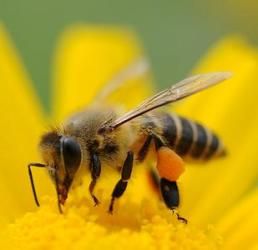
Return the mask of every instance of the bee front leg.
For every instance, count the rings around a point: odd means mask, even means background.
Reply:
[[[128,152],[127,156],[122,168],[121,173],[121,178],[117,183],[114,189],[113,189],[111,201],[109,207],[109,212],[112,213],[115,199],[120,198],[123,194],[126,189],[128,182],[128,181],[130,178],[133,166],[133,162],[134,156],[132,152]]]
[[[94,194],[93,192],[97,182],[98,177],[99,178],[101,171],[101,163],[99,158],[97,154],[92,154],[91,157],[90,169],[92,180],[89,186],[89,191],[92,198],[94,200],[95,206],[99,204],[99,200],[97,198]]]

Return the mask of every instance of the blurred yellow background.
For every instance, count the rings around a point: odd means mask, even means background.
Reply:
[[[135,30],[142,41],[147,55],[150,59],[156,80],[160,88],[184,77],[191,69],[197,60],[202,56],[204,52],[218,40],[227,34],[242,34],[253,42],[258,42],[258,34],[257,25],[258,17],[257,13],[258,5],[256,0],[241,1],[228,0],[224,1],[204,0],[191,1],[187,0],[175,1],[170,0],[152,1],[144,0],[138,1],[134,0],[128,1],[111,0],[107,1],[101,0],[90,1],[86,0],[63,1],[59,0],[52,1],[48,0],[43,1],[25,0],[0,0],[0,20],[6,27],[21,55],[44,105],[46,110],[50,110],[49,100],[49,86],[51,81],[52,57],[58,37],[66,27],[74,23],[97,24],[128,26]]]

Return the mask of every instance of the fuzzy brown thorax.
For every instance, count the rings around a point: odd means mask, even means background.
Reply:
[[[76,113],[66,121],[63,125],[64,134],[67,136],[73,136],[77,139],[80,144],[82,152],[82,162],[81,167],[88,168],[90,159],[92,153],[96,153],[100,158],[103,165],[108,165],[112,167],[121,167],[121,165],[126,156],[129,146],[132,140],[131,136],[132,132],[129,124],[126,125],[110,133],[99,133],[99,130],[105,121],[115,119],[117,116],[117,112],[110,108],[102,108],[90,108],[81,112]]]

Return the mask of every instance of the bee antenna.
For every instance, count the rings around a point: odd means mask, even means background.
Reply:
[[[35,202],[38,207],[40,206],[37,196],[35,187],[33,178],[32,171],[31,167],[46,167],[46,165],[45,164],[37,163],[30,163],[28,166],[28,170],[30,181],[33,194]]]
[[[61,205],[59,198],[58,185],[58,178],[56,172],[57,171],[54,172],[55,180],[56,191],[57,197],[57,201],[58,209],[61,215],[63,213]]]

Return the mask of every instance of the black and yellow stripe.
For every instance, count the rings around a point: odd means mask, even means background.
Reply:
[[[163,113],[160,120],[161,121],[162,131],[163,132],[162,135],[169,143],[171,147],[174,147],[178,138],[178,133],[179,129],[177,123],[177,121],[170,115],[166,113]]]
[[[200,158],[203,154],[205,150],[208,145],[207,144],[208,138],[207,134],[208,134],[207,130],[201,125],[197,123],[192,123],[195,128],[196,128],[197,138],[195,144],[194,144],[192,149],[190,153],[193,158]]]
[[[195,160],[208,160],[225,154],[225,150],[223,145],[220,139],[213,133],[205,127],[198,123],[182,117],[172,114],[157,112],[158,113],[147,114],[142,117],[142,128],[147,134],[145,141],[142,147],[138,153],[138,160],[143,162],[148,151],[153,138],[156,137],[156,141],[161,139],[161,143],[165,146],[169,147],[182,157],[189,158]]]
[[[179,120],[181,124],[182,127],[181,134],[179,137],[180,138],[175,146],[175,150],[178,155],[182,156],[186,155],[189,151],[192,145],[194,145],[193,136],[193,131],[192,126],[188,120],[180,117]]]
[[[222,155],[225,151],[223,146],[221,142],[217,136],[209,130],[198,123],[189,120],[182,117],[176,115],[172,115],[164,113],[159,121],[161,121],[162,131],[162,136],[167,145],[173,149],[177,154],[183,157],[187,156],[193,159],[201,159],[206,160]]]

